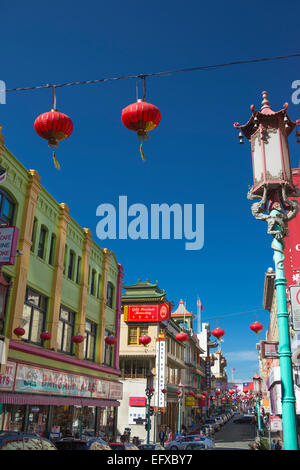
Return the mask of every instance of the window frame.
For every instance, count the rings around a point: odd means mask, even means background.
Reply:
[[[59,345],[58,342],[59,336],[57,332],[57,350],[62,353],[70,355],[74,355],[74,349],[72,339],[72,337],[74,334],[75,329],[76,313],[67,307],[61,304],[60,309],[59,319],[58,326],[58,330],[60,329],[60,325],[62,325],[61,341]],[[66,325],[71,327],[70,344],[70,348],[68,349],[64,349],[66,331]],[[68,320],[65,319],[61,317],[62,313],[62,311],[66,312],[69,316]],[[73,321],[70,320],[71,317]]]
[[[49,302],[47,297],[35,290],[28,286],[27,285],[26,290],[25,300],[23,309],[26,305],[30,310],[30,316],[28,328],[28,337],[23,336],[23,340],[29,343],[35,344],[42,345],[43,341],[39,337],[38,341],[33,341],[32,338],[33,322],[35,321],[34,316],[35,318],[35,312],[38,311],[42,318],[41,327],[41,332],[44,331],[46,323],[47,311]],[[33,295],[39,296],[38,305],[33,302],[32,303],[29,299],[31,291]],[[41,306],[43,300],[45,306]],[[22,319],[24,314],[24,308],[23,310]],[[24,326],[25,330],[26,330],[26,325]]]
[[[46,251],[47,251],[46,248],[47,243],[48,231],[47,227],[45,225],[41,225],[40,229],[39,236],[37,251],[37,255],[39,258],[44,260],[45,259]],[[44,236],[42,242],[41,241],[41,235],[43,232]],[[41,248],[42,246],[42,252],[40,252]]]
[[[139,325],[129,325],[128,328],[128,334],[127,341],[127,345],[131,346],[135,346],[140,345],[139,340],[140,337],[143,336],[148,336],[149,334],[149,326]],[[131,332],[134,330],[136,330],[136,340],[135,342],[131,341],[130,340],[131,336]],[[144,330],[142,333],[141,330],[144,329]]]
[[[107,284],[107,289],[106,304],[109,308],[113,309],[114,301],[114,286],[111,281],[108,281]],[[109,294],[110,292],[110,296]]]
[[[96,342],[97,336],[97,327],[98,327],[97,323],[87,319],[85,323],[85,329],[84,350],[84,359],[87,360],[91,361],[95,361]],[[92,353],[91,355],[88,355],[88,351],[91,349],[88,346],[91,338],[95,339],[94,340],[93,344]],[[91,324],[91,329],[87,329],[87,323]]]
[[[2,225],[8,226],[13,225],[14,220],[16,212],[16,202],[5,190],[1,188],[0,191],[0,226]],[[12,208],[12,212],[10,216],[6,217],[8,216],[3,215],[3,206],[5,201],[9,201],[8,202]]]

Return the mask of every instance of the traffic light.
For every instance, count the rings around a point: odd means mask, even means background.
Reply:
[[[150,416],[153,416],[154,414],[154,407],[150,407]]]
[[[146,421],[145,426],[145,430],[148,431],[148,424]],[[150,424],[149,429],[151,429],[151,421]]]

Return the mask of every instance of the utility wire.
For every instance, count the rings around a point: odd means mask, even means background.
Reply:
[[[81,81],[57,84],[48,84],[36,86],[13,88],[7,89],[2,91],[10,92],[15,91],[25,91],[38,89],[53,88],[59,88],[69,86],[84,85],[89,84],[102,83],[112,81],[116,81],[128,79],[144,79],[148,77],[153,77],[168,76],[176,74],[189,72],[209,70],[213,70],[236,65],[241,65],[271,61],[275,61],[298,57],[300,57],[300,53],[291,54],[282,56],[260,58],[247,60],[242,60],[234,61],[226,63],[222,63],[213,65],[199,66],[165,71],[134,75],[130,75],[104,78],[93,80]]]
[[[203,319],[203,323],[207,322],[205,321],[207,320],[223,318],[227,318],[225,317],[240,315],[253,313],[257,312],[264,311],[261,307],[260,309],[258,309],[247,311],[234,313],[222,315],[214,316],[215,317],[210,317]]]

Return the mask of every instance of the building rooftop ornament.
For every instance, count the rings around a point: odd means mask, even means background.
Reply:
[[[181,318],[187,317],[191,317],[195,318],[192,312],[189,312],[186,308],[184,303],[182,299],[181,299],[178,307],[172,314],[171,312],[171,317],[176,317],[176,319]]]

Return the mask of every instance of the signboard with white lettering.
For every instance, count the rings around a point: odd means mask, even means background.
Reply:
[[[156,407],[161,408],[165,407],[165,397],[162,391],[165,387],[165,344],[166,342],[164,338],[158,337],[156,343],[156,361],[155,390],[154,403]]]
[[[282,419],[278,416],[270,416],[271,431],[275,432],[280,431],[282,431]]]
[[[122,383],[91,378],[84,376],[59,372],[23,364],[18,364],[14,390],[17,392],[21,392],[58,395],[65,396],[113,399],[114,400],[122,399]]]
[[[294,285],[296,286],[291,286],[289,287],[290,293],[291,309],[292,315],[293,329],[296,331],[300,331],[300,285]]]
[[[6,364],[6,369],[4,374],[0,376],[0,391],[13,391],[14,380],[16,367],[16,364],[8,361]]]
[[[17,248],[17,244],[19,229],[16,227],[0,227],[0,265],[13,265],[15,261],[16,252]]]

